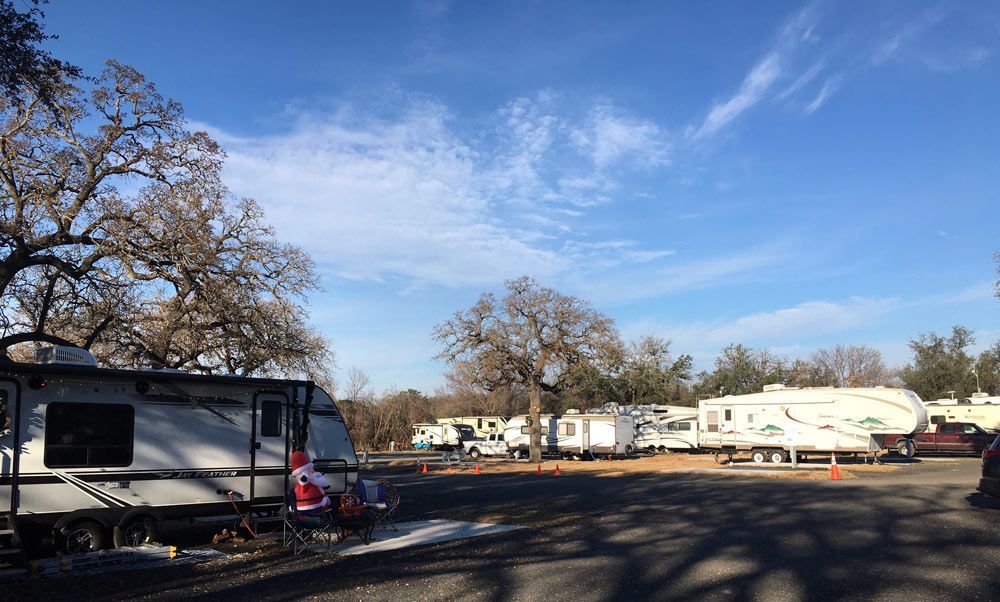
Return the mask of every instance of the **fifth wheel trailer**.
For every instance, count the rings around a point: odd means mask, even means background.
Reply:
[[[56,543],[66,553],[83,552],[115,545],[136,545],[155,538],[156,524],[162,520],[276,511],[284,503],[290,450],[303,446],[330,484],[329,495],[346,493],[357,479],[358,461],[342,417],[329,394],[307,381],[200,375],[170,370],[122,370],[101,368],[87,351],[63,347],[41,349],[36,364],[0,362],[0,430],[0,519],[6,522],[7,547],[36,547],[43,542]]]
[[[617,456],[628,455],[635,451],[634,437],[635,433],[633,417],[627,415],[607,414],[566,414],[562,415],[541,415],[542,452],[553,454],[558,453],[564,456],[605,455],[609,454]],[[530,418],[526,416],[516,416],[509,421],[504,433],[504,438],[511,452],[521,457],[530,451]]]
[[[922,432],[928,427],[928,415],[920,398],[910,390],[878,387],[870,388],[801,388],[768,385],[759,393],[700,400],[698,409],[699,443],[701,448],[724,454],[749,451],[758,463],[767,459],[777,463],[786,461],[793,446],[798,453],[867,453],[885,450],[885,435],[893,433],[913,434]]]
[[[635,423],[635,437],[634,444],[636,449],[645,449],[652,452],[689,451],[698,450],[697,408],[691,407],[657,404],[635,405],[621,405],[609,403],[599,408],[588,410],[589,413],[631,415]]]

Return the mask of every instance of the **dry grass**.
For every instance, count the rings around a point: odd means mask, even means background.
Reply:
[[[581,461],[547,460],[538,465],[524,462],[501,461],[485,459],[478,462],[481,474],[514,474],[537,475],[539,468],[544,476],[554,476],[557,466],[561,474],[587,474],[599,477],[620,477],[632,474],[653,473],[669,476],[665,471],[693,469],[718,471],[719,475],[740,475],[746,477],[822,480],[829,479],[829,472],[824,462],[823,469],[802,469],[794,473],[784,472],[773,474],[746,473],[739,467],[760,469],[777,468],[770,465],[755,465],[745,456],[739,455],[734,458],[734,468],[719,464],[712,455],[665,454],[622,460]],[[895,472],[900,467],[891,465],[842,463],[839,467],[842,478],[848,479],[863,474]],[[427,463],[428,472],[436,474],[469,474],[475,472],[475,464],[449,465],[438,463]],[[390,462],[389,466],[422,466],[409,459]],[[790,470],[790,465],[785,464],[781,469]]]

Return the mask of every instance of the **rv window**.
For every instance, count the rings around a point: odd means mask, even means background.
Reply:
[[[724,412],[724,420],[727,421],[731,421],[732,419],[732,410],[730,409],[725,409]]]
[[[281,435],[281,415],[282,405],[279,400],[269,399],[261,401],[260,420],[260,436],[275,437]]]
[[[490,421],[487,423],[489,429],[495,429],[496,427],[496,422],[494,421]]]
[[[134,408],[129,404],[49,403],[47,407],[44,442],[44,465],[51,468],[70,467],[122,467],[132,464],[134,433]]]
[[[528,426],[522,426],[521,429],[521,434],[530,434],[530,427]]]
[[[689,422],[678,422],[677,425],[677,430],[682,431],[690,431],[691,429],[691,423]]]
[[[707,414],[707,432],[718,432],[719,428],[718,422],[719,416],[718,411],[708,411]]]
[[[496,441],[504,441],[504,436],[502,433],[497,435]]]
[[[558,432],[560,435],[571,436],[575,435],[575,423],[562,423],[558,425]]]
[[[946,422],[946,417],[941,415],[931,416],[931,424],[942,424]]]
[[[483,429],[483,421],[480,417],[480,419],[477,419],[477,428],[481,430]]]
[[[747,417],[747,423],[750,424],[754,423],[754,414],[748,414]]]

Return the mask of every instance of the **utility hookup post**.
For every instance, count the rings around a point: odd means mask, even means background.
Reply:
[[[794,444],[790,448],[791,460],[792,468],[797,470],[797,464],[798,464],[796,448]]]

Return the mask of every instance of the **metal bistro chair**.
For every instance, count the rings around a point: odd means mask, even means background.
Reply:
[[[327,552],[330,552],[335,528],[333,512],[327,511],[317,514],[313,514],[301,512],[296,509],[296,498],[294,489],[290,489],[286,494],[284,511],[283,534],[283,542],[286,547],[292,546],[293,554],[297,555],[306,549],[309,545],[323,543]]]
[[[393,516],[400,503],[400,496],[397,488],[385,479],[374,480],[358,480],[356,487],[358,496],[368,509],[374,521],[374,528],[390,528],[395,531],[397,530],[393,521]]]

